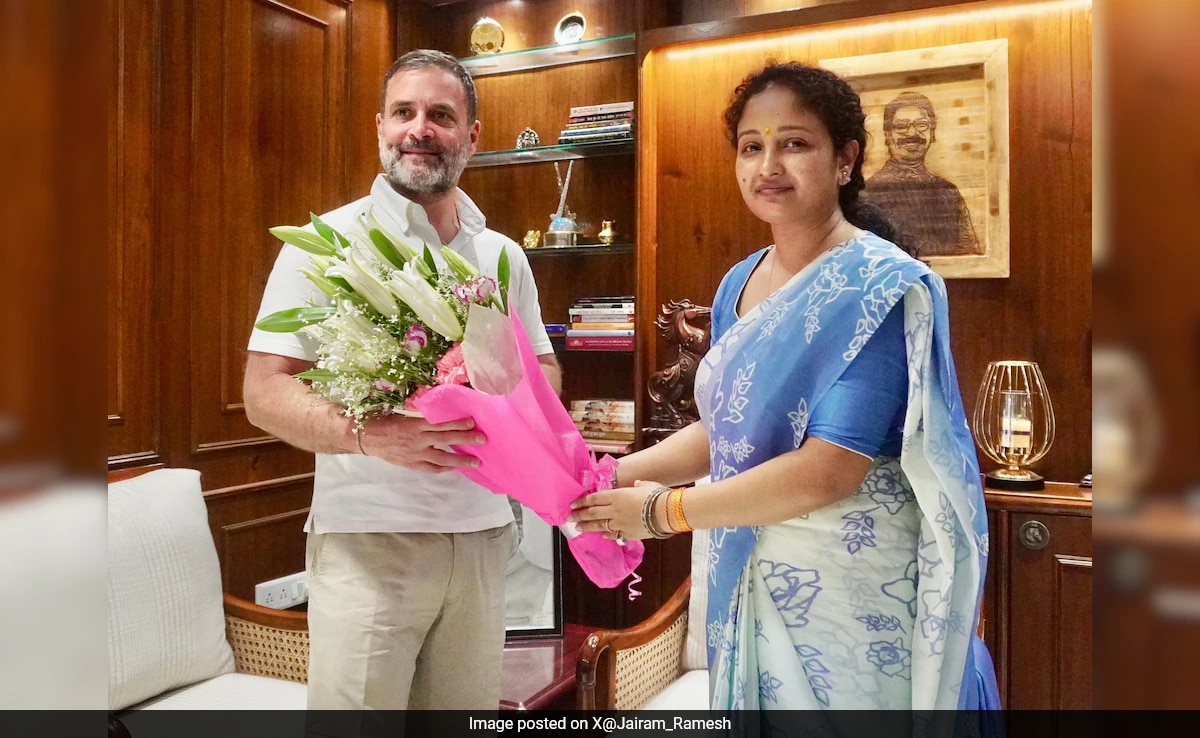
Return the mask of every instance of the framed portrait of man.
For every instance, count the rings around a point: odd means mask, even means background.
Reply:
[[[971,43],[820,61],[820,65],[845,77],[861,96],[869,135],[863,170],[866,183],[862,198],[884,210],[896,228],[897,240],[945,277],[1008,277],[1008,104],[1007,39]]]

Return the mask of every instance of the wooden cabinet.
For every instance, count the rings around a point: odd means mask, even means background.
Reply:
[[[1009,709],[1090,709],[1092,705],[1092,573],[1091,503],[1074,484],[1049,484],[1043,493],[986,492],[992,547],[984,604],[985,637],[996,664],[1003,705]]]

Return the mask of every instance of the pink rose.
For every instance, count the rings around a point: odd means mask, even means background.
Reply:
[[[406,343],[406,347],[410,354],[415,354],[425,347],[428,343],[428,334],[424,327],[418,323],[414,323],[407,332],[405,337]]]
[[[436,364],[437,372],[435,383],[440,385],[445,384],[467,384],[469,380],[463,358],[461,342],[454,344],[451,348]]]
[[[473,282],[478,301],[482,303],[487,301],[495,291],[497,286],[496,282],[491,277],[485,276],[481,276]]]

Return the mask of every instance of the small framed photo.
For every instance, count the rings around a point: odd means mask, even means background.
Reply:
[[[867,118],[868,142],[863,171],[867,183],[862,198],[882,208],[896,227],[898,239],[944,278],[992,278],[1009,276],[1008,39],[985,41],[819,61],[820,66],[840,74],[859,92]]]

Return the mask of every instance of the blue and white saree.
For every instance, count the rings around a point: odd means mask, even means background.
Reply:
[[[822,254],[778,290],[727,328],[710,349],[697,373],[696,400],[710,439],[712,481],[725,479],[801,446],[810,416],[891,310],[902,309],[908,372],[908,393],[900,458],[876,457],[860,489],[850,497],[796,519],[768,526],[712,530],[707,624],[712,703],[714,709],[950,709],[987,707],[975,669],[982,643],[972,645],[988,549],[986,516],[973,441],[968,431],[950,350],[945,285],[936,274],[886,241],[868,233]]]

